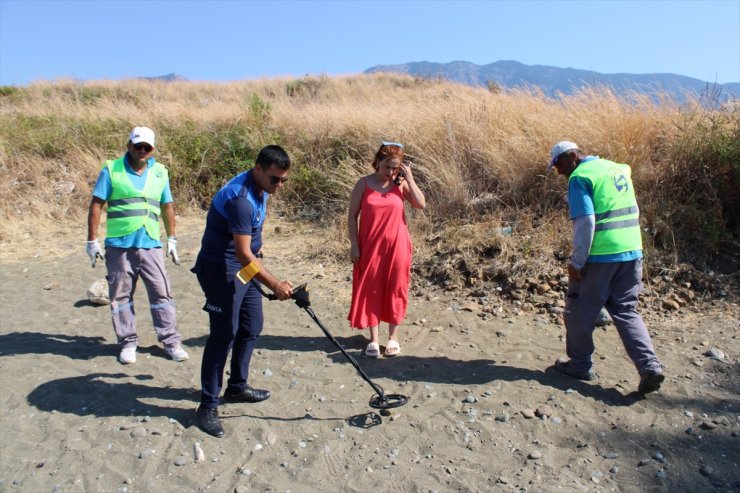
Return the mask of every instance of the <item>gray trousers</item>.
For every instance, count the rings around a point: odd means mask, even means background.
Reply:
[[[587,263],[582,272],[584,277],[582,282],[571,281],[568,290],[564,316],[566,327],[566,345],[567,353],[572,363],[572,371],[588,371],[592,365],[592,357],[594,350],[593,335],[596,320],[602,306],[606,308],[613,320],[628,355],[641,375],[646,373],[663,371],[656,355],[648,331],[637,309],[638,298],[642,283],[642,258],[628,262],[608,263]]]
[[[141,277],[147,290],[153,324],[159,341],[167,348],[180,343],[181,336],[176,329],[176,311],[164,265],[164,258],[160,248],[145,249],[108,247],[106,251],[105,259],[108,274],[109,292],[113,328],[119,344],[123,347],[138,346],[138,337],[135,325],[134,295],[138,278]]]

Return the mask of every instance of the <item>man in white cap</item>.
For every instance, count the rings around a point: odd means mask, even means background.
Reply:
[[[135,325],[134,294],[138,278],[141,277],[147,290],[154,327],[159,342],[163,344],[165,352],[174,360],[180,362],[188,359],[188,355],[181,345],[181,335],[176,329],[176,310],[165,268],[160,239],[159,216],[163,217],[167,238],[167,253],[176,265],[180,265],[175,232],[175,214],[167,169],[153,157],[155,139],[153,130],[146,127],[135,127],[130,134],[126,152],[122,157],[104,163],[97,179],[89,209],[88,222],[88,235],[86,251],[94,268],[98,259],[105,259],[113,327],[121,349],[119,359],[122,364],[135,364],[138,339]],[[108,202],[105,245],[106,251],[104,258],[97,235],[103,205]]]
[[[657,359],[651,339],[637,308],[642,275],[642,247],[638,208],[629,166],[593,156],[584,155],[575,143],[562,140],[552,148],[547,172],[554,168],[569,179],[568,199],[571,218],[574,224],[572,257],[568,266],[569,284],[564,315],[566,327],[566,349],[569,360],[557,360],[554,368],[564,374],[583,380],[593,380],[598,377],[592,368],[592,356],[594,351],[593,334],[597,317],[604,306],[612,318],[628,354],[641,376],[637,391],[643,395],[658,390],[664,379],[661,363]]]

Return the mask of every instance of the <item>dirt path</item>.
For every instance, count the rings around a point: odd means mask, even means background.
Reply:
[[[80,229],[23,243],[4,244],[1,253],[0,318],[0,491],[52,492],[339,491],[736,491],[740,488],[739,307],[726,303],[652,317],[649,324],[668,378],[661,392],[643,400],[633,394],[639,380],[612,326],[596,333],[598,381],[584,384],[546,370],[564,351],[565,329],[534,313],[486,320],[465,308],[468,301],[440,291],[414,295],[401,340],[402,357],[374,360],[362,357],[363,337],[346,324],[350,285],[348,265],[316,265],[314,249],[303,246],[320,232],[277,220],[266,233],[267,263],[277,274],[309,285],[313,308],[321,320],[385,392],[409,395],[410,403],[382,417],[367,405],[374,392],[303,311],[291,302],[266,302],[266,326],[253,359],[251,383],[273,391],[273,398],[256,405],[223,405],[226,439],[208,438],[192,424],[199,391],[199,365],[208,325],[202,295],[190,268],[197,253],[203,217],[180,220],[178,235],[183,266],[168,265],[178,307],[179,327],[192,359],[180,365],[169,360],[156,342],[143,286],[136,295],[141,350],[136,365],[120,366],[107,306],[94,306],[86,300],[86,288],[106,272],[89,266]],[[194,463],[193,445],[201,445],[206,461]],[[714,346],[726,356],[719,361],[703,355]],[[47,239],[55,250],[39,251]]]

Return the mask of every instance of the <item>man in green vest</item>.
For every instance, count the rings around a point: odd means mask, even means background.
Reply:
[[[571,219],[573,223],[573,251],[568,267],[569,284],[564,315],[566,327],[566,349],[569,360],[557,360],[554,368],[564,374],[583,380],[595,380],[597,376],[592,367],[592,357],[594,350],[593,336],[596,320],[603,306],[612,318],[627,352],[640,374],[638,390],[642,395],[659,390],[664,378],[661,364],[657,358],[648,331],[637,309],[639,292],[642,285],[642,247],[638,209],[629,166],[593,156],[584,155],[575,142],[561,141],[552,148],[547,172],[554,168],[569,179],[568,198]]]
[[[122,364],[135,364],[138,339],[135,325],[134,294],[138,278],[141,277],[147,290],[153,323],[159,342],[163,344],[165,352],[174,360],[180,362],[188,359],[188,355],[181,345],[181,335],[176,329],[176,310],[165,268],[160,239],[159,216],[163,217],[167,238],[167,253],[176,265],[180,265],[175,232],[175,215],[167,169],[153,157],[155,139],[153,131],[146,127],[135,127],[130,135],[126,153],[118,159],[105,162],[98,176],[89,209],[87,253],[94,268],[98,259],[104,259],[108,273],[109,293],[113,327],[121,349],[119,359]],[[106,252],[104,257],[96,235],[104,203],[108,203],[105,246]]]

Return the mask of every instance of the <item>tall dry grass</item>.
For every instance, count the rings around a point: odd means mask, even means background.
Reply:
[[[588,152],[632,165],[643,217],[646,249],[670,253],[674,261],[709,262],[723,251],[737,252],[740,172],[740,114],[737,106],[709,109],[698,100],[684,107],[633,93],[628,101],[598,87],[554,100],[535,90],[495,92],[448,82],[384,74],[364,76],[275,79],[216,84],[209,83],[130,81],[81,83],[67,80],[0,90],[0,167],[7,178],[0,183],[1,239],[9,241],[31,221],[83,221],[92,188],[102,161],[121,155],[131,126],[148,125],[157,132],[157,158],[169,167],[178,207],[206,207],[211,194],[228,178],[251,164],[262,146],[278,142],[288,150],[294,163],[290,186],[276,204],[297,216],[325,221],[332,255],[346,248],[346,209],[350,190],[357,179],[370,171],[370,159],[380,140],[404,141],[429,207],[423,212],[411,214],[416,244],[421,256],[429,258],[444,250],[469,259],[450,268],[464,273],[471,264],[494,260],[516,273],[527,274],[541,262],[556,263],[568,252],[569,238],[564,179],[544,172],[550,146],[559,139],[575,140]],[[491,230],[512,224],[516,233],[510,237],[496,236]]]

